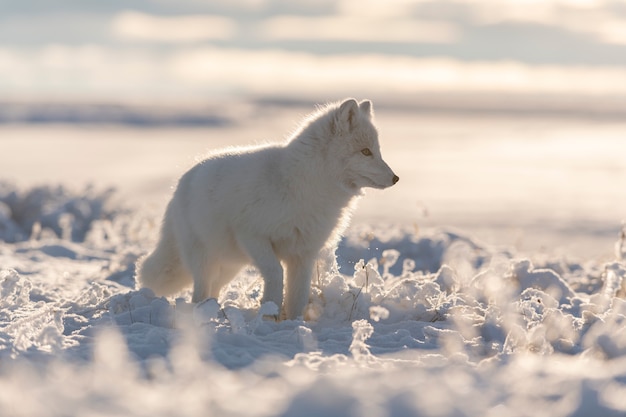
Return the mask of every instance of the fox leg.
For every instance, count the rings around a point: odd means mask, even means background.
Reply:
[[[286,319],[294,319],[304,314],[304,310],[309,300],[311,282],[313,269],[316,259],[313,255],[309,257],[290,257],[286,259],[287,275],[287,282],[285,306]]]
[[[260,238],[251,238],[247,237],[239,237],[237,240],[240,246],[243,250],[251,259],[263,277],[265,285],[262,303],[270,301],[275,303],[279,309],[282,307],[283,297],[283,268],[273,249],[271,242],[269,240]]]
[[[209,258],[200,253],[194,255],[195,258],[191,268],[194,282],[192,302],[197,303],[209,298],[218,298],[221,287],[220,287],[218,282],[220,269],[220,266],[217,260]]]

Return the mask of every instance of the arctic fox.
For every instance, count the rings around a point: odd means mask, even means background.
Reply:
[[[140,261],[138,267],[139,285],[150,288],[158,295],[169,295],[177,292],[193,282],[192,302],[199,302],[207,298],[217,298],[221,289],[247,264],[255,264],[264,279],[263,302],[271,301],[282,308],[283,318],[292,319],[302,315],[307,304],[314,265],[321,249],[335,245],[346,227],[356,200],[362,193],[362,187],[387,188],[400,180],[381,157],[377,131],[372,121],[373,113],[371,102],[348,99],[342,102],[326,105],[305,119],[296,132],[284,143],[245,148],[231,148],[213,154],[192,168],[182,176],[166,210],[157,247],[151,254]],[[283,265],[286,269],[285,302],[283,307]]]

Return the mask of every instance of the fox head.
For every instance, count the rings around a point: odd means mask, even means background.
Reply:
[[[331,138],[328,151],[334,155],[329,158],[336,158],[340,165],[336,168],[340,170],[339,180],[342,186],[353,192],[359,192],[361,188],[368,187],[383,189],[391,186],[398,182],[399,178],[382,158],[378,137],[378,132],[373,123],[373,111],[372,104],[368,99],[359,103],[354,99],[346,99],[334,111],[330,122]]]

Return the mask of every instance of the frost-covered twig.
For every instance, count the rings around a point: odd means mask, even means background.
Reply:
[[[356,265],[357,269],[360,264],[361,268],[365,271],[365,283],[359,289],[357,293],[353,296],[354,298],[349,317],[349,321],[353,320],[352,319],[352,315],[356,309],[358,299],[364,287],[366,294],[369,290],[369,275],[367,265],[362,260]]]
[[[356,294],[353,295],[353,302],[349,316],[348,321],[351,321],[352,319],[353,314],[356,309],[357,303],[357,301],[363,289],[363,287],[361,287]]]

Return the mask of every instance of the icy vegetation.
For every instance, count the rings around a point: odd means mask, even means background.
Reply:
[[[220,299],[191,305],[189,292],[174,299],[157,298],[148,290],[134,288],[134,262],[153,245],[159,227],[155,216],[114,203],[110,193],[90,189],[77,193],[57,186],[23,190],[4,183],[0,189],[0,416],[362,416],[366,417],[449,416],[624,416],[626,411],[626,272],[624,236],[617,241],[615,262],[520,259],[510,251],[486,246],[460,233],[441,230],[422,235],[399,227],[352,227],[334,256],[319,263],[305,320],[275,322],[267,318],[277,313],[275,304],[260,305],[262,281],[254,269],[246,270],[222,292]]]

